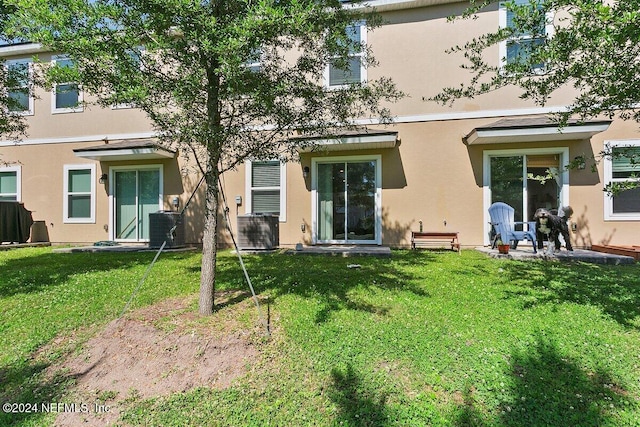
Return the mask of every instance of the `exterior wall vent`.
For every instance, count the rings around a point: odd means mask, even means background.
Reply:
[[[239,249],[258,250],[270,250],[279,247],[279,216],[268,214],[253,214],[249,215],[237,216],[238,232],[238,245]]]

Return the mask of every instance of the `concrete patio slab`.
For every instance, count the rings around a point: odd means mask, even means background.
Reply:
[[[150,248],[146,245],[126,245],[104,246],[93,246],[71,247],[56,248],[51,251],[54,253],[70,253],[93,252],[157,252],[159,248]],[[194,247],[184,247],[180,248],[167,248],[163,249],[163,252],[172,252],[193,251],[198,249]]]
[[[36,242],[32,243],[4,243],[0,244],[0,251],[10,250],[15,249],[31,247],[42,247],[51,246],[51,242]]]
[[[284,254],[293,255],[327,255],[344,257],[357,256],[391,257],[391,248],[384,246],[347,245],[328,245],[326,246],[304,246],[293,249],[287,249],[283,251]]]
[[[551,254],[547,254],[545,250],[538,251],[538,253],[534,253],[530,246],[524,246],[521,248],[515,249],[510,249],[509,254],[499,254],[497,249],[492,249],[489,247],[476,247],[477,251],[484,253],[493,258],[502,259],[525,260],[544,260],[566,262],[582,262],[611,265],[634,264],[636,260],[632,257],[605,253],[582,249],[577,249],[573,251],[568,251],[564,250]]]

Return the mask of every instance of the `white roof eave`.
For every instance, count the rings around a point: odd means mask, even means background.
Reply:
[[[609,128],[609,124],[598,123],[600,124],[589,124],[577,126],[571,126],[560,129],[554,126],[535,128],[503,129],[499,129],[475,130],[465,138],[466,145],[483,144],[510,143],[537,142],[571,140],[582,140],[591,138],[594,135],[605,131]]]

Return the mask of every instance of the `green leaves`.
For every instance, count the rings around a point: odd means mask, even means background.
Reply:
[[[461,67],[473,73],[470,81],[442,89],[438,94],[424,99],[449,105],[461,98],[473,98],[511,85],[521,89],[520,98],[531,101],[540,106],[545,106],[553,96],[561,92],[569,104],[564,112],[555,115],[560,125],[565,125],[570,117],[577,117],[582,120],[604,116],[640,121],[640,110],[636,109],[640,102],[640,2],[636,0],[615,2],[600,0],[592,1],[550,0],[513,0],[500,3],[507,17],[507,26],[477,37],[464,45],[451,48],[450,54],[463,54],[466,61]],[[496,1],[472,1],[472,6],[456,20],[469,19],[489,4]],[[615,194],[639,183],[635,180],[608,185],[604,190],[610,194]],[[506,58],[497,58],[491,50],[502,44],[506,47]],[[470,22],[456,22],[455,25],[470,25]],[[594,156],[596,163],[606,156]]]
[[[223,2],[135,0],[120,1],[108,0],[62,0],[45,2],[33,0],[12,0],[21,12],[14,22],[14,29],[23,29],[29,38],[43,43],[52,50],[68,54],[77,64],[77,79],[86,91],[96,95],[100,104],[107,105],[126,99],[147,113],[152,122],[168,141],[185,146],[186,150],[202,157],[201,148],[214,145],[218,148],[204,156],[202,165],[221,165],[221,171],[232,168],[247,157],[279,157],[283,146],[295,143],[287,138],[293,128],[302,127],[308,132],[319,133],[332,127],[348,125],[361,116],[390,116],[386,109],[379,107],[379,102],[397,99],[401,95],[387,79],[354,84],[337,90],[327,91],[323,80],[326,66],[331,61],[346,68],[351,55],[360,52],[367,67],[376,64],[367,46],[349,35],[347,29],[355,22],[366,22],[369,31],[379,23],[378,18],[359,8],[344,8],[338,0],[313,1],[235,0]],[[137,57],[137,64],[128,60],[131,52],[142,45],[145,53]],[[59,71],[50,70],[49,78],[59,80]],[[245,131],[251,128],[270,129],[256,134]]]
[[[502,3],[507,15],[507,26],[472,40],[463,47],[457,47],[455,51],[464,53],[468,63],[462,66],[474,72],[472,80],[459,88],[448,88],[428,99],[447,104],[463,97],[474,97],[512,84],[522,89],[522,98],[531,100],[540,105],[545,105],[552,94],[570,85],[578,90],[566,116],[577,115],[584,119],[595,117],[601,114],[612,116],[619,113],[624,118],[638,120],[640,116],[635,108],[639,100],[638,82],[640,78],[639,15],[637,1],[624,2],[551,0],[534,1],[507,1]],[[507,62],[501,65],[496,57],[485,55],[486,50],[506,42],[508,51],[511,42],[524,36],[540,39],[540,43],[529,43],[526,50],[515,62],[505,58]],[[485,1],[470,8],[461,18],[469,18],[479,11],[482,7],[495,2]],[[458,21],[455,25],[470,25]],[[552,28],[552,32],[546,32],[545,27]]]

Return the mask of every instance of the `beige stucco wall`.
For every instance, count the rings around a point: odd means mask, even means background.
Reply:
[[[392,106],[393,113],[401,118],[415,115],[464,113],[488,111],[493,113],[513,109],[525,109],[538,108],[534,103],[520,99],[521,91],[515,88],[506,88],[471,99],[461,99],[450,106],[422,100],[436,96],[445,87],[459,87],[461,83],[468,83],[473,76],[469,70],[462,69],[461,65],[469,65],[462,52],[450,53],[451,48],[464,45],[471,40],[485,34],[496,31],[499,25],[499,14],[498,3],[494,3],[480,11],[475,19],[459,19],[452,21],[447,18],[454,16],[460,17],[468,6],[469,2],[458,2],[453,4],[442,4],[429,7],[398,10],[382,13],[384,24],[368,33],[367,42],[372,46],[375,58],[379,63],[379,67],[368,70],[368,77],[373,80],[382,76],[391,76],[397,86],[408,96],[399,103]],[[551,97],[547,104],[550,108],[563,106],[573,93],[571,87],[559,91]],[[500,52],[497,46],[486,51],[484,57],[488,64],[499,64]]]
[[[0,148],[3,161],[21,167],[21,200],[32,213],[34,221],[45,221],[50,241],[57,243],[95,242],[109,239],[110,218],[109,213],[109,181],[103,184],[97,182],[100,175],[110,173],[111,168],[126,166],[132,167],[154,165],[161,165],[164,185],[162,190],[164,203],[163,209],[172,210],[171,202],[174,196],[179,196],[181,208],[185,204],[199,179],[196,173],[184,175],[181,168],[183,160],[178,155],[175,159],[135,161],[101,162],[79,158],[73,154],[73,150],[102,144],[102,140],[84,143],[44,144],[32,145],[26,144]],[[96,165],[96,194],[95,221],[91,223],[65,223],[63,217],[64,165]],[[192,207],[187,214],[186,240],[191,243],[197,243],[201,240],[202,219],[201,196],[195,198]]]
[[[444,231],[459,231],[463,246],[480,246],[484,242],[483,155],[484,150],[524,148],[569,147],[569,158],[584,154],[598,154],[606,140],[629,138],[638,134],[637,124],[617,120],[607,132],[595,136],[591,141],[548,142],[465,146],[460,136],[477,126],[490,123],[491,119],[399,124],[392,128],[400,133],[398,145],[389,149],[341,151],[339,155],[381,154],[382,167],[382,206],[383,244],[401,247],[408,244],[411,230],[417,230],[421,220],[425,230]],[[108,184],[97,184],[96,219],[94,224],[65,224],[62,217],[63,164],[97,164],[96,176],[107,173],[113,166],[163,164],[165,209],[171,209],[171,198],[178,196],[183,207],[200,177],[195,173],[183,175],[182,158],[158,161],[98,162],[77,158],[71,149],[95,145],[100,142],[91,143],[28,145],[2,148],[3,161],[19,163],[22,176],[22,199],[33,214],[34,219],[45,221],[52,242],[92,242],[108,239],[109,215]],[[603,167],[598,164],[598,172],[593,174],[588,166],[585,170],[572,170],[569,174],[569,201],[575,212],[572,220],[579,226],[573,241],[579,246],[589,246],[594,243],[637,244],[640,227],[639,221],[604,221]],[[337,156],[335,152],[302,155],[300,162],[292,162],[287,165],[287,221],[280,223],[280,238],[282,246],[293,246],[297,243],[311,244],[311,177],[303,178],[303,166],[310,166],[313,156]],[[231,225],[235,230],[237,214],[245,214],[246,194],[244,165],[236,171],[227,173],[223,179],[224,189],[230,209]],[[200,243],[203,212],[203,193],[199,191],[187,212],[187,240],[191,243]],[[236,195],[243,196],[243,205],[235,206]]]
[[[382,207],[383,245],[405,246],[409,244],[411,230],[417,231],[421,220],[425,231],[459,231],[462,246],[472,247],[485,244],[485,207],[483,199],[483,152],[488,150],[568,148],[570,160],[579,155],[598,154],[606,140],[625,138],[637,134],[638,129],[635,123],[616,121],[607,132],[598,135],[590,141],[570,141],[467,145],[463,143],[462,136],[474,128],[494,122],[496,118],[399,124],[391,128],[399,132],[399,144],[394,148],[375,150],[356,150],[302,155],[300,163],[290,163],[287,168],[287,221],[280,224],[280,241],[283,246],[292,246],[298,243],[311,243],[311,178],[303,179],[302,168],[311,165],[312,156],[324,156],[382,154]],[[617,244],[637,244],[640,228],[639,221],[604,221],[603,166],[599,164],[597,173],[591,172],[589,164],[585,170],[573,170],[569,172],[569,203],[575,211],[572,221],[576,223],[577,229],[572,238],[577,247],[604,243]],[[245,195],[244,168],[225,176],[225,185],[229,200],[235,195]],[[232,207],[232,222],[235,227],[235,208]],[[241,205],[239,214],[246,213]],[[304,223],[306,233],[300,230]]]
[[[476,127],[489,124],[504,116],[516,116],[542,110],[518,98],[518,90],[506,89],[471,100],[462,100],[449,107],[423,101],[423,97],[434,96],[442,87],[468,81],[470,74],[459,67],[463,60],[462,55],[449,55],[444,51],[482,33],[494,30],[498,24],[497,5],[479,14],[478,19],[448,23],[446,17],[463,12],[465,2],[384,12],[385,24],[367,36],[381,66],[368,71],[369,79],[390,75],[408,97],[390,107],[400,123],[388,128],[398,132],[398,145],[394,148],[329,152],[330,156],[345,155],[381,154],[382,168],[382,202],[383,245],[408,246],[411,229],[416,231],[421,220],[425,230],[458,231],[463,246],[482,245],[485,241],[485,206],[483,188],[483,154],[485,150],[557,147],[568,147],[570,156],[597,154],[608,140],[640,138],[638,124],[615,120],[609,130],[586,141],[539,142],[466,146],[461,138]],[[63,164],[95,163],[98,175],[109,172],[110,167],[128,164],[142,165],[159,161],[143,161],[125,163],[99,162],[77,158],[71,150],[101,144],[103,136],[132,138],[151,134],[152,129],[142,113],[134,109],[117,110],[88,107],[81,113],[51,114],[51,95],[44,91],[35,102],[35,116],[29,118],[29,135],[21,145],[0,144],[2,161],[20,163],[22,170],[22,198],[28,209],[34,210],[34,219],[46,221],[52,242],[91,242],[108,239],[109,215],[108,186],[98,184],[95,224],[63,224],[62,217]],[[578,228],[573,241],[579,246],[588,246],[594,243],[638,244],[640,221],[604,221],[603,166],[598,164],[598,173],[574,170],[569,173],[569,201],[575,211],[573,219]],[[286,187],[287,207],[286,220],[280,224],[280,240],[283,247],[311,243],[312,222],[311,177],[303,179],[303,166],[311,167],[312,158],[324,154],[303,154],[298,162],[288,163]],[[200,178],[179,155],[176,159],[162,160],[164,181],[164,208],[169,210],[172,197],[179,196],[183,207]],[[238,170],[225,174],[223,185],[230,207],[231,225],[235,230],[237,215],[246,213],[245,167],[241,165]],[[187,242],[200,243],[203,217],[203,194],[200,190],[187,213]],[[551,100],[549,107],[561,107],[566,92]],[[243,204],[236,207],[235,196],[242,196]],[[487,53],[498,61],[498,49]],[[223,240],[228,243],[228,236],[223,232]]]
[[[76,140],[83,139],[88,141],[92,138],[101,138],[108,135],[117,136],[121,135],[126,136],[137,134],[150,134],[151,128],[145,114],[139,110],[126,108],[122,109],[104,108],[94,105],[95,99],[84,94],[84,106],[81,112],[52,112],[53,93],[42,88],[37,88],[34,102],[33,115],[27,116],[28,134],[26,140],[42,140],[51,141],[57,138],[61,140],[72,139]],[[44,63],[50,61],[53,55],[49,53],[38,53],[38,59]],[[22,59],[31,58],[32,55],[14,55],[6,59]],[[34,67],[38,67],[37,63]]]

